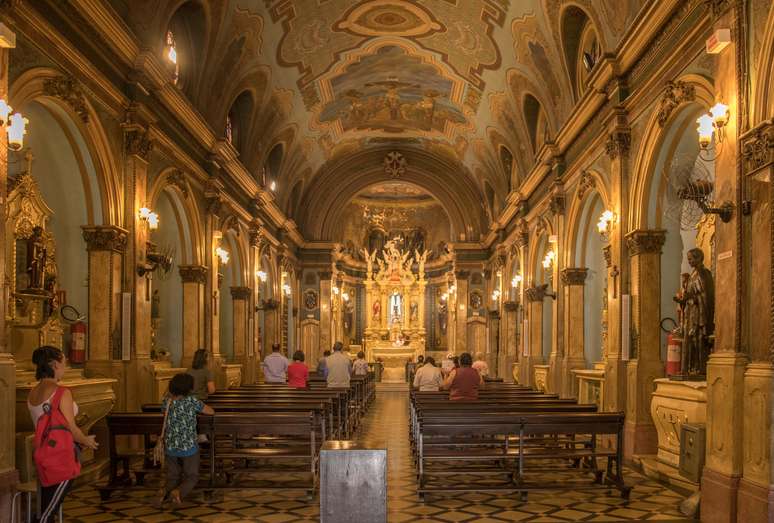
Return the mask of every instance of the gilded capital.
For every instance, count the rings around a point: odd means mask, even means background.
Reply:
[[[631,143],[631,133],[627,130],[616,130],[609,135],[605,145],[606,152],[611,159],[615,159],[620,156],[626,156],[629,151]]]
[[[588,272],[588,268],[566,268],[561,271],[561,276],[562,280],[565,285],[584,285],[587,277]]]
[[[121,253],[125,252],[128,236],[128,231],[122,228],[114,226],[82,226],[82,233],[87,246],[87,251],[111,251]]]
[[[546,296],[547,286],[546,284],[528,288],[527,287],[524,291],[527,301],[532,302],[542,302]]]
[[[518,309],[518,302],[514,301],[505,301],[503,304],[505,310],[508,311],[517,311]]]
[[[72,76],[67,76],[58,76],[44,80],[43,89],[44,94],[53,97],[58,98],[67,103],[85,124],[89,122],[89,115],[85,97],[78,81]]]
[[[251,289],[249,287],[237,286],[235,287],[230,287],[231,296],[235,300],[245,300],[249,299],[251,293]]]
[[[766,126],[758,129],[750,136],[745,139],[742,146],[742,153],[744,160],[744,168],[746,175],[774,163],[774,123],[771,123]]]
[[[660,254],[665,241],[666,230],[660,229],[656,230],[636,230],[631,232],[626,235],[627,244],[630,256],[636,256],[642,254]]]
[[[208,269],[206,266],[198,265],[179,265],[178,267],[180,276],[183,283],[198,283],[204,285],[206,282],[208,273]]]
[[[135,129],[125,133],[125,150],[128,155],[136,156],[147,161],[153,146],[153,144],[148,132],[144,130]]]

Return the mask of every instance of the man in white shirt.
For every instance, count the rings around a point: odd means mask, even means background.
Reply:
[[[352,363],[349,357],[342,353],[343,346],[342,342],[337,341],[333,347],[333,353],[326,358],[326,365],[328,370],[327,379],[327,386],[333,388],[349,388],[352,369]]]
[[[286,375],[289,364],[288,360],[280,351],[280,345],[276,343],[272,345],[272,353],[265,358],[262,364],[264,375],[265,383],[286,383]]]
[[[429,355],[425,360],[425,364],[416,371],[413,383],[414,388],[420,391],[439,391],[443,380],[440,369],[436,367],[434,359]]]

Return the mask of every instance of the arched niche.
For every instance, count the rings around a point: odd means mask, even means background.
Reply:
[[[93,159],[87,139],[81,131],[81,122],[55,99],[42,97],[30,100],[18,107],[30,121],[29,131],[25,138],[26,151],[9,153],[8,164],[9,177],[15,178],[29,169],[39,189],[43,199],[53,212],[45,228],[54,236],[57,282],[57,289],[65,291],[66,303],[73,306],[83,315],[88,315],[88,267],[86,251],[81,226],[106,223],[103,204],[107,198],[101,189],[99,168]],[[27,165],[26,152],[31,153],[31,165]]]
[[[227,138],[241,156],[245,154],[249,145],[249,135],[254,105],[253,97],[251,91],[244,91],[238,95],[232,104],[227,116],[225,134]]]
[[[706,79],[692,74],[678,79],[692,85],[695,91],[694,99],[684,103],[674,109],[662,127],[657,121],[655,112],[646,131],[642,147],[634,165],[633,194],[630,218],[631,229],[665,229],[665,242],[662,249],[660,302],[662,318],[670,317],[676,319],[676,311],[672,298],[679,289],[681,274],[691,272],[684,255],[692,248],[699,247],[705,252],[705,265],[714,272],[714,226],[716,215],[700,217],[697,224],[680,223],[678,210],[681,204],[675,184],[670,181],[675,165],[687,165],[707,173],[709,181],[715,182],[714,162],[705,162],[699,154],[698,137],[696,131],[696,119],[715,103],[712,87]],[[665,335],[662,331],[661,350],[665,360]]]
[[[220,242],[221,247],[229,252],[229,263],[220,265],[220,274],[223,278],[219,283],[220,302],[219,313],[219,331],[220,353],[229,362],[234,361],[234,321],[233,312],[234,306],[231,291],[231,287],[243,287],[245,279],[243,271],[246,266],[244,254],[239,237],[234,229],[229,229],[224,232]]]
[[[163,34],[159,35],[162,43],[163,58],[176,77],[175,84],[193,100],[196,95],[196,87],[204,66],[204,55],[206,47],[207,23],[206,15],[202,3],[195,1],[188,1],[181,4],[170,18]],[[169,56],[169,48],[172,44],[175,49],[176,63],[172,63]]]
[[[601,49],[596,29],[586,12],[578,6],[570,5],[561,12],[561,25],[563,56],[576,100],[583,95],[588,77],[596,64],[601,53]]]
[[[539,152],[544,143],[548,127],[545,113],[539,101],[535,97],[530,94],[525,94],[523,102],[523,113],[525,122],[534,155]]]
[[[578,214],[574,229],[575,239],[569,244],[573,246],[571,266],[588,269],[584,287],[584,354],[587,365],[592,365],[596,362],[602,361],[603,350],[602,323],[606,297],[607,275],[607,269],[603,251],[606,244],[597,229],[596,224],[607,207],[603,198],[595,189],[585,195],[578,208]]]
[[[284,156],[284,145],[281,143],[277,143],[271,149],[267,157],[264,168],[265,168],[266,184],[270,187],[272,187],[272,181],[279,187],[280,181],[280,176],[283,158]]]
[[[288,217],[293,219],[299,206],[303,191],[303,180],[299,180],[294,184],[289,196],[286,208]]]
[[[513,187],[513,183],[514,159],[510,149],[503,145],[498,146],[498,154],[503,170],[507,177],[508,183],[508,191],[510,192]]]

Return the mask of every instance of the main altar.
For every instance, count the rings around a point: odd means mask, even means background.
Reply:
[[[367,265],[365,285],[366,293],[366,319],[365,338],[367,355],[370,361],[381,361],[383,365],[382,381],[396,383],[405,382],[405,365],[408,360],[413,360],[425,351],[426,338],[425,327],[425,306],[424,299],[427,282],[424,271],[428,251],[411,253],[398,248],[400,240],[396,238],[386,242],[382,253],[363,251]],[[417,273],[413,272],[413,265],[417,265]]]

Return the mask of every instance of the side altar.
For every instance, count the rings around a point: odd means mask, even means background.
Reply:
[[[367,357],[371,361],[381,361],[384,367],[382,381],[396,383],[405,381],[404,371],[406,362],[424,353],[426,347],[425,316],[425,288],[427,284],[424,271],[428,251],[411,253],[398,248],[399,239],[386,241],[385,247],[380,255],[363,250],[367,265],[366,279],[364,283],[366,291],[366,321],[365,336]],[[413,273],[413,264],[417,264],[417,272]]]

